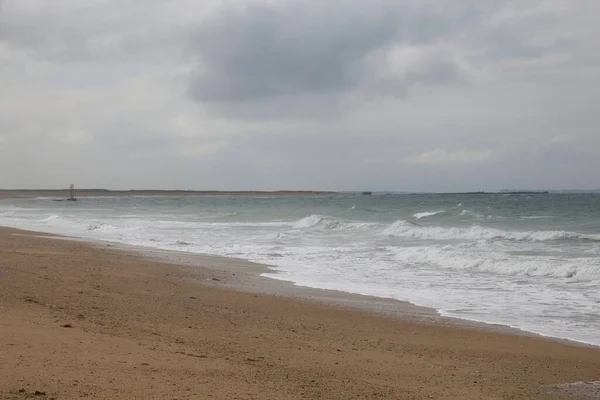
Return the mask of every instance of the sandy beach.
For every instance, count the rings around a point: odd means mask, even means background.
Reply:
[[[258,268],[242,261],[200,257],[184,260],[175,256],[149,258],[121,250],[112,245],[63,240],[1,228],[0,241],[0,399],[66,399],[83,398],[108,399],[599,399],[600,393],[594,385],[578,384],[557,388],[552,385],[600,380],[600,349],[491,329],[484,329],[438,318],[426,309],[371,299],[322,293],[307,300],[285,288],[285,284],[271,280],[270,289],[249,278]],[[386,311],[383,316],[369,308]]]

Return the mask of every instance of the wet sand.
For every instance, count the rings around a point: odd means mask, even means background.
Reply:
[[[0,398],[15,399],[35,398],[154,399],[501,399],[600,398],[596,385],[571,385],[557,388],[551,385],[600,380],[600,349],[469,325],[437,317],[429,310],[403,303],[321,291],[303,291],[277,281],[254,278],[262,267],[238,260],[148,252],[143,256],[111,245],[52,239],[8,229],[0,230]]]

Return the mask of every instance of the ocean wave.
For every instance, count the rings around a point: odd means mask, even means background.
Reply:
[[[13,215],[8,215],[0,216],[0,224],[21,229],[44,232],[72,235],[76,235],[83,232],[87,231],[90,225],[89,220],[79,219],[75,217],[56,214],[43,214],[29,213],[31,214]]]
[[[427,212],[416,213],[412,216],[416,219],[420,219],[430,217],[432,216],[445,214],[445,212],[446,211],[442,210],[441,211]]]
[[[115,227],[109,224],[103,223],[93,223],[88,225],[87,230],[88,231],[100,231],[113,230],[116,228]]]
[[[460,216],[470,216],[476,219],[480,219],[484,218],[484,215],[475,212],[467,209],[463,209],[459,215]]]
[[[40,222],[49,222],[53,220],[59,219],[61,218],[60,215],[51,215],[47,217],[40,220]]]
[[[524,220],[528,220],[545,219],[551,219],[555,217],[548,215],[543,215],[541,216],[522,216],[521,219]]]
[[[21,211],[26,211],[26,209],[11,205],[7,207],[0,207],[0,215],[6,217],[14,216],[17,213]]]
[[[320,224],[328,218],[324,216],[318,215],[310,215],[310,216],[303,218],[299,220],[293,224],[293,228],[299,229],[310,228],[316,226]]]
[[[264,236],[265,239],[268,240],[274,240],[276,241],[281,239],[286,238],[289,236],[287,233],[283,232],[273,232],[265,235]]]
[[[470,254],[448,247],[413,247],[411,248],[395,248],[395,259],[405,265],[418,266],[486,273],[508,276],[539,277],[566,279],[581,281],[600,281],[600,261],[596,258],[564,259],[553,257],[528,256],[514,257],[499,253],[488,253],[484,255]]]
[[[363,210],[364,211],[372,213],[385,214],[389,213],[389,211],[383,211],[365,207]]]
[[[292,225],[293,229],[309,229],[332,230],[344,230],[363,229],[377,226],[377,223],[346,220],[334,217],[313,214],[297,221]]]
[[[269,253],[268,253],[265,255],[271,259],[275,259],[282,258],[284,257],[284,255],[279,253],[273,252]]]
[[[562,231],[505,231],[493,228],[486,228],[479,225],[475,225],[468,227],[425,227],[416,225],[407,221],[400,220],[395,222],[383,230],[382,234],[394,237],[398,237],[431,240],[486,240],[490,241],[497,240],[532,242],[563,241],[600,241],[600,235],[590,235],[572,232]]]
[[[216,219],[226,219],[238,216],[240,214],[237,212],[233,211],[231,212],[221,213],[214,215],[210,216],[213,218]]]
[[[258,228],[273,227],[286,227],[290,225],[290,222],[280,221],[265,221],[261,222],[205,222],[197,224],[189,225],[196,228],[211,227],[228,228],[245,227],[249,228],[254,227]]]

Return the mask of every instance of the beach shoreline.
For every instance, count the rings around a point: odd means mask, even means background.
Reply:
[[[597,386],[570,386],[568,397],[553,385],[599,380],[600,350],[537,337],[429,321],[429,318],[398,318],[357,309],[321,298],[310,300],[296,294],[259,294],[251,280],[246,283],[247,291],[235,290],[246,278],[242,261],[231,259],[204,258],[206,266],[188,265],[171,255],[165,259],[152,254],[141,255],[113,244],[51,239],[48,235],[0,228],[0,326],[4,334],[0,336],[3,359],[1,366],[0,398],[23,399],[41,392],[36,398],[57,399],[84,397],[103,399],[168,398],[344,399],[359,398],[458,398],[469,399],[492,398],[595,398]],[[223,262],[233,265],[239,272],[232,272]],[[429,310],[419,310],[416,315],[428,315]]]
[[[277,275],[276,266],[258,263],[245,259],[133,245],[123,243],[23,230],[19,230],[14,235],[50,238],[77,241],[94,246],[103,250],[164,263],[177,267],[183,266],[197,268],[209,273],[211,283],[226,289],[264,295],[281,296],[288,298],[320,303],[331,306],[345,308],[398,319],[438,325],[452,326],[538,338],[566,344],[600,349],[600,346],[580,341],[545,335],[511,326],[457,317],[444,316],[436,309],[397,299],[379,297],[337,290],[323,289],[297,285],[294,282],[265,276],[265,274]]]
[[[213,255],[161,249],[115,243],[108,243],[112,249],[150,260],[156,260],[177,266],[189,266],[211,272],[214,283],[226,289],[266,295],[272,295],[320,303],[331,306],[351,309],[378,315],[416,322],[460,327],[534,337],[585,347],[600,348],[592,344],[561,338],[543,335],[510,326],[441,315],[436,309],[401,300],[367,295],[337,290],[316,288],[298,285],[291,281],[269,277],[264,274],[277,275],[276,266],[258,263],[243,259]]]

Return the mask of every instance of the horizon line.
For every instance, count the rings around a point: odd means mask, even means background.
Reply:
[[[551,193],[578,192],[600,192],[600,189],[516,189],[482,190],[448,191],[428,191],[376,190],[329,190],[307,189],[275,189],[271,190],[259,189],[151,189],[117,189],[95,188],[80,188],[75,191],[86,193],[92,192],[115,193],[140,192],[169,193],[188,193],[192,194],[225,193],[307,193],[338,194],[352,193],[371,194],[493,194],[526,193],[536,194]],[[4,189],[0,188],[0,193],[33,192],[42,192],[46,193],[59,192],[67,192],[70,188],[36,189]]]

